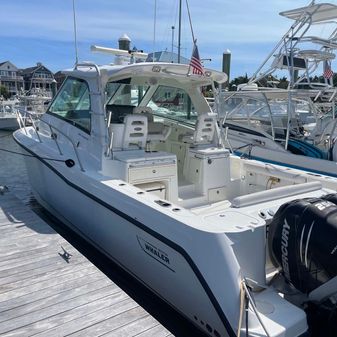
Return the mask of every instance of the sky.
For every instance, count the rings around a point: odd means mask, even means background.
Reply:
[[[212,60],[203,62],[206,67],[221,70],[222,54],[229,49],[232,55],[231,78],[246,74],[251,76],[293,22],[288,19],[280,16],[278,12],[308,5],[308,0],[188,0],[194,34],[198,42],[200,57]],[[174,51],[177,52],[178,12],[178,0],[131,0],[127,1],[113,0],[75,0],[77,28],[78,54],[81,61],[91,61],[101,64],[113,62],[113,57],[90,52],[90,46],[94,44],[114,48],[118,47],[118,38],[125,33],[132,39],[131,45],[146,52],[165,50],[172,51],[172,26],[175,26]],[[19,68],[31,67],[40,61],[53,72],[72,67],[75,62],[75,57],[72,0],[0,0],[0,62],[9,60]],[[185,1],[183,0],[182,29],[182,55],[190,59],[193,43]],[[156,5],[156,25],[154,23],[155,3]],[[330,1],[337,4],[337,0]]]

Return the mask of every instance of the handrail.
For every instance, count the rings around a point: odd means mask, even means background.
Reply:
[[[72,145],[78,162],[81,170],[83,172],[85,172],[84,168],[80,159],[80,157],[75,145],[72,139],[66,134],[62,131],[56,127],[50,124],[50,123],[39,118],[39,122],[42,122],[46,124],[49,128],[51,133],[50,137],[55,143],[57,147],[60,154],[61,155],[63,155],[59,144],[55,135],[54,131],[56,131],[66,138]],[[18,109],[18,114],[20,127],[24,129],[26,134],[28,134],[26,128],[26,124],[25,122],[28,116],[40,143],[42,143],[42,140],[39,133],[39,129],[36,126],[34,120],[34,116],[36,119],[36,116],[32,113],[26,110],[22,109]],[[21,113],[25,113],[24,119],[22,118]]]

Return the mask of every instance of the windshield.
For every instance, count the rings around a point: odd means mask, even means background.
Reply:
[[[167,86],[159,85],[153,80],[153,85],[147,84],[152,81],[145,78],[137,78],[135,77],[107,83],[106,90],[106,109],[107,117],[111,123],[122,123],[126,115],[135,113],[135,107],[141,106],[149,108],[156,120],[164,118],[163,117],[189,123],[195,123],[197,116],[194,106],[189,95],[184,89],[172,86]]]
[[[115,104],[120,105],[125,105],[138,106],[146,93],[149,87],[150,86],[144,85],[139,85],[127,83],[131,80],[129,79],[121,81],[113,82],[108,82],[106,89],[106,104],[109,105]]]
[[[90,131],[90,114],[91,106],[88,85],[84,80],[72,78],[67,78],[64,83],[53,102],[50,106],[48,112],[71,123],[72,124],[86,131]]]
[[[197,118],[197,114],[191,100],[189,95],[183,89],[175,87],[163,86],[159,86],[149,101],[148,106],[152,109],[155,114],[168,118],[186,122],[191,123],[195,123]]]

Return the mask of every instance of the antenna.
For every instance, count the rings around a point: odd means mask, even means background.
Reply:
[[[182,17],[181,19],[182,11],[182,0],[179,0],[179,17],[178,34],[178,63],[180,63],[181,55],[181,25]]]
[[[157,8],[157,0],[155,0],[154,3],[154,21],[153,38],[153,53],[152,62],[156,61],[155,60],[155,52],[156,36],[156,24]]]
[[[195,38],[192,24],[190,12],[188,1],[189,0],[186,0],[186,5],[188,13],[189,20],[191,32],[193,41],[194,44],[195,42]]]
[[[77,39],[77,33],[76,22],[75,5],[75,0],[73,0],[73,17],[74,33],[74,39],[75,55],[75,65],[79,64],[78,63],[78,56]]]

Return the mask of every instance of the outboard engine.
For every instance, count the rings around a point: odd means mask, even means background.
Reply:
[[[322,329],[327,329],[328,333],[323,336],[337,336],[337,326],[336,322],[337,312],[337,306],[334,297],[337,293],[337,195],[328,195],[322,198],[311,198],[292,201],[281,206],[275,215],[269,227],[268,241],[270,257],[275,266],[280,268],[283,275],[287,282],[303,293],[307,295],[308,301],[306,305],[309,326],[314,336],[316,330],[321,334],[317,335],[321,337]],[[320,312],[322,317],[317,321]]]

